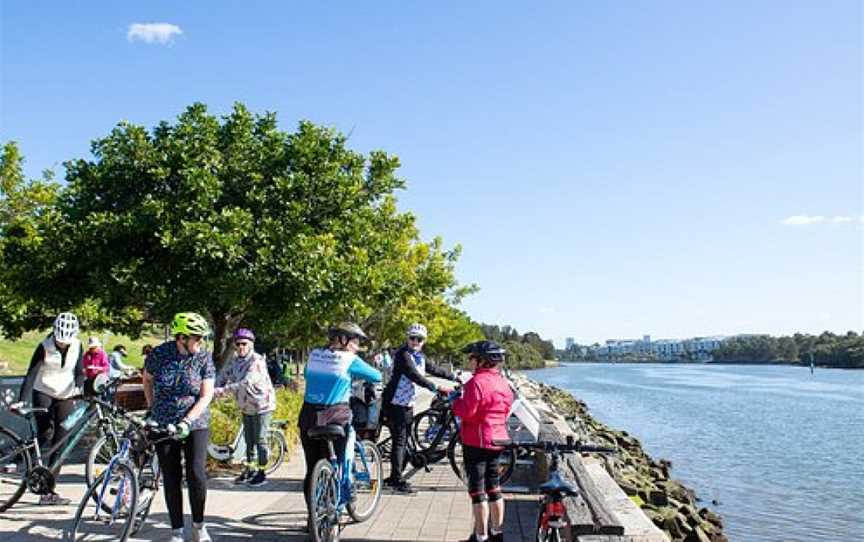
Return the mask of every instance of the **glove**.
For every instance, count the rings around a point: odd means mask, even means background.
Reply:
[[[189,422],[185,421],[179,422],[176,426],[176,431],[175,436],[178,440],[182,440],[189,436],[190,432],[190,427]]]

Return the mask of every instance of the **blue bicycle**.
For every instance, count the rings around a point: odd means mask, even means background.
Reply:
[[[347,438],[346,450],[353,450],[352,457],[340,462],[335,451],[334,440],[347,437],[342,425],[329,425],[308,430],[309,438],[327,440],[328,458],[319,460],[315,465],[312,472],[309,511],[310,532],[313,542],[337,542],[339,539],[341,514],[346,510],[354,521],[361,522],[371,518],[380,502],[383,475],[381,455],[376,445],[368,440],[356,440],[353,428],[349,426]]]

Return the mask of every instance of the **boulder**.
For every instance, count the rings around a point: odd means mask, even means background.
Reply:
[[[721,529],[723,528],[723,522],[722,517],[718,514],[704,507],[699,510],[699,514],[702,518],[716,526]]]
[[[695,527],[687,536],[684,540],[684,542],[711,542],[711,540],[700,527]]]

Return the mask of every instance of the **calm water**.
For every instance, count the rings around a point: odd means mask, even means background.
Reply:
[[[600,421],[638,437],[649,454],[673,461],[672,475],[694,489],[705,505],[715,499],[721,503],[713,508],[724,516],[726,533],[730,540],[746,542],[779,541],[841,541],[864,540],[864,371],[819,370],[812,376],[808,368],[781,367],[644,364],[575,364],[527,373],[532,378],[570,391],[587,403],[592,414]]]

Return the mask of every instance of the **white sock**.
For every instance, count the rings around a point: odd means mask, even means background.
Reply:
[[[502,533],[502,530],[490,529],[489,534],[491,536],[493,536]]]
[[[479,542],[485,542],[488,538],[488,536],[486,535],[480,535],[475,533],[476,540]]]

